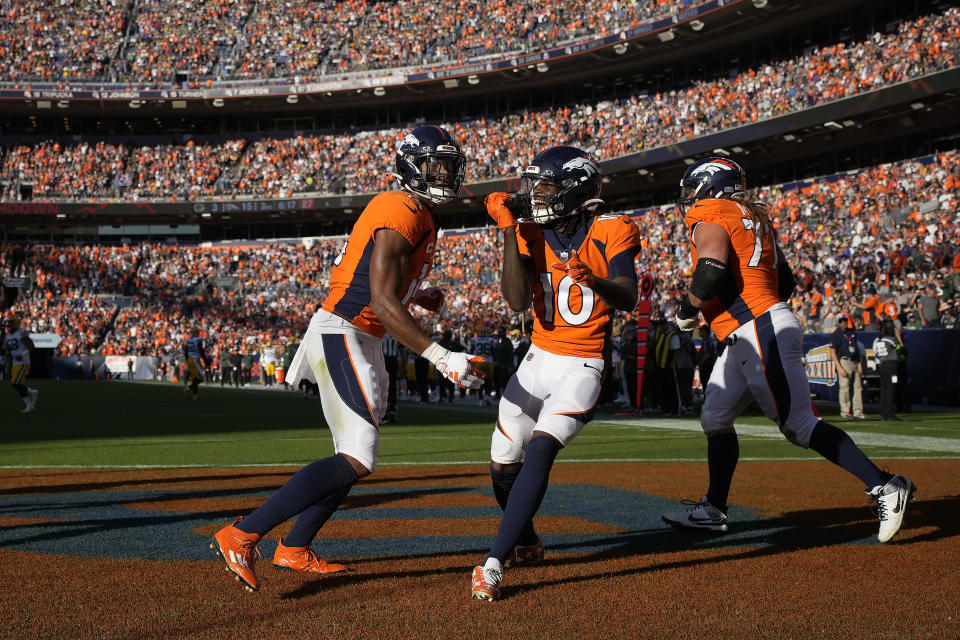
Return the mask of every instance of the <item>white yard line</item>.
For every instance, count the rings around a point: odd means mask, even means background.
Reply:
[[[943,453],[960,453],[960,439],[853,431],[849,434],[857,445]],[[637,427],[657,429],[702,432],[699,421],[690,419],[634,418],[598,421],[596,424]],[[735,426],[738,434],[759,438],[782,439],[782,435],[774,425],[762,426],[737,423]]]
[[[307,461],[292,461],[288,462],[238,464],[184,464],[162,465],[0,465],[0,471],[33,470],[156,470],[179,469],[278,468],[298,468],[304,465]],[[589,459],[571,458],[558,458],[555,464],[592,463],[680,463],[686,462],[701,463],[706,461],[705,455],[701,457],[681,458],[643,457],[631,458],[593,458]],[[489,464],[489,459],[465,461],[428,461],[416,462],[410,461],[378,462],[378,467],[456,466],[485,466]],[[740,457],[740,462],[819,462],[823,460],[818,457],[793,457],[771,456],[769,457]],[[957,456],[945,455],[902,456],[897,455],[896,460],[954,460]]]

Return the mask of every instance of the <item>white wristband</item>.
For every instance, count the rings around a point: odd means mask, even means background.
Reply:
[[[449,355],[450,351],[435,342],[433,342],[423,351],[424,352],[420,355],[435,365],[442,359]]]

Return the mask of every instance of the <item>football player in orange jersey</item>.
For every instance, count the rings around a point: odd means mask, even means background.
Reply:
[[[380,422],[387,405],[388,380],[381,343],[386,331],[412,351],[432,362],[438,372],[462,387],[479,388],[483,378],[473,367],[478,358],[467,353],[453,353],[429,339],[405,307],[411,301],[435,311],[444,301],[437,291],[419,289],[431,268],[437,244],[437,225],[431,209],[457,197],[464,175],[465,157],[456,141],[441,127],[425,126],[414,129],[398,145],[396,156],[397,177],[403,190],[382,193],[373,198],[358,219],[342,252],[336,257],[331,274],[330,293],[314,316],[286,375],[291,384],[306,379],[319,385],[324,415],[334,440],[335,455],[306,465],[259,508],[216,533],[211,548],[224,558],[227,569],[251,592],[259,587],[254,568],[256,545],[263,535],[296,514],[300,514],[290,533],[280,543],[272,560],[275,567],[321,574],[344,570],[344,565],[324,562],[310,548],[311,542],[357,481],[375,470]]]
[[[705,388],[705,400],[701,413],[701,425],[708,439],[709,489],[691,510],[663,514],[663,519],[673,526],[709,531],[727,531],[727,498],[740,451],[733,422],[754,399],[793,444],[814,450],[864,482],[871,502],[876,502],[880,521],[879,540],[886,543],[900,528],[906,505],[915,490],[910,479],[885,472],[868,459],[845,432],[819,418],[812,413],[808,381],[802,361],[802,331],[788,304],[795,280],[776,241],[774,229],[763,206],[746,199],[744,170],[737,163],[725,158],[710,157],[691,164],[682,178],[679,205],[689,229],[693,262],[696,266],[687,294],[682,301],[677,316],[678,327],[687,332],[699,327],[699,314],[727,347],[716,363]]]
[[[627,216],[599,215],[601,178],[598,163],[585,152],[571,146],[560,146],[541,151],[523,173],[518,194],[493,193],[486,200],[487,211],[503,231],[504,247],[501,290],[512,311],[523,312],[533,304],[535,316],[531,347],[503,392],[491,445],[491,475],[495,496],[504,513],[494,544],[483,564],[472,571],[471,597],[492,601],[499,598],[504,565],[540,560],[545,549],[531,522],[546,492],[551,467],[559,450],[570,442],[590,420],[600,392],[604,366],[603,347],[609,338],[614,310],[632,311],[639,297],[634,259],[640,247],[639,230]]]

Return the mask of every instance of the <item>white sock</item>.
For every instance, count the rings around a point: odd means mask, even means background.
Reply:
[[[484,564],[484,568],[494,570],[502,574],[503,570],[502,562],[497,559],[492,557],[488,557]]]

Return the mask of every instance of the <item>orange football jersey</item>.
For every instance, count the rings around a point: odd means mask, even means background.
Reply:
[[[624,275],[637,279],[634,261],[641,245],[638,227],[626,216],[607,215],[594,218],[571,239],[554,230],[529,222],[520,223],[518,230],[518,244],[522,257],[535,273],[533,296],[535,316],[532,343],[553,354],[592,358],[601,357],[613,311],[592,289],[575,283],[565,272],[551,267],[555,263],[568,261],[575,249],[581,261],[587,264],[598,278],[610,279]]]
[[[707,302],[701,310],[705,319],[721,341],[735,330],[765,312],[774,305],[780,302],[778,292],[778,258],[774,231],[770,228],[757,228],[748,211],[742,204],[727,199],[704,200],[696,202],[688,211],[685,218],[685,223],[689,229],[693,264],[698,262],[697,248],[692,240],[695,226],[703,221],[724,227],[729,237],[730,249],[727,264],[735,279],[739,296],[726,308],[716,296]]]
[[[400,233],[410,242],[412,249],[402,287],[396,293],[403,303],[407,304],[431,269],[437,242],[437,227],[432,213],[427,206],[406,192],[392,191],[379,194],[370,201],[356,222],[345,246],[335,260],[331,273],[330,292],[322,305],[323,309],[344,318],[359,328],[377,337],[382,337],[387,331],[370,309],[371,294],[369,268],[375,242],[374,235],[379,229],[388,228]]]

